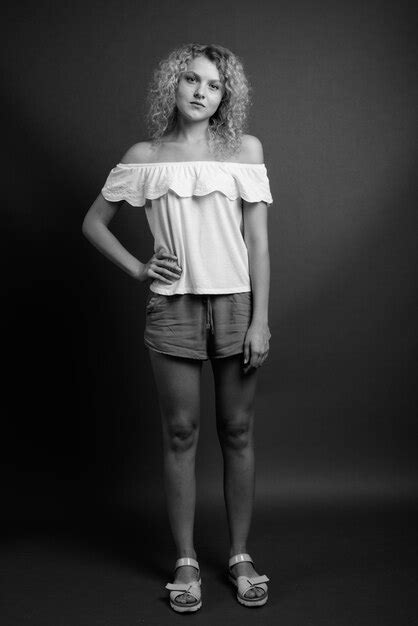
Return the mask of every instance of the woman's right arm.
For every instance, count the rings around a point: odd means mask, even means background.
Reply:
[[[176,265],[177,257],[165,251],[156,252],[147,263],[143,263],[130,254],[107,227],[118,211],[122,202],[110,202],[100,193],[86,214],[82,226],[82,231],[85,237],[105,256],[120,268],[137,280],[144,281],[148,279],[157,279],[169,284],[180,277],[181,269]]]
[[[82,226],[82,231],[84,235],[98,250],[119,267],[131,276],[140,280],[144,269],[144,264],[137,259],[126,250],[115,236],[111,232],[108,228],[108,225],[120,208],[121,202],[110,202],[100,193],[88,211],[84,219]]]

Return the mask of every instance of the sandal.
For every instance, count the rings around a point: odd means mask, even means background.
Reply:
[[[176,612],[194,612],[201,608],[202,604],[201,597],[201,584],[200,569],[197,560],[190,557],[184,557],[177,559],[175,565],[175,571],[179,566],[188,565],[195,567],[198,572],[198,580],[187,583],[167,583],[165,587],[166,589],[170,590],[170,605]],[[195,599],[195,602],[177,602],[176,598],[185,593],[192,595]]]
[[[247,607],[262,606],[267,602],[268,596],[268,589],[265,583],[269,581],[269,578],[265,575],[249,577],[243,575],[236,578],[232,575],[231,568],[237,563],[247,561],[253,563],[253,561],[249,554],[245,553],[241,553],[229,558],[229,564],[228,575],[229,579],[237,589],[237,601]],[[256,587],[261,589],[265,592],[262,596],[255,596],[254,598],[246,597],[246,592]]]

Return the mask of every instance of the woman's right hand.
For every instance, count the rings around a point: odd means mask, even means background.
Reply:
[[[177,263],[177,256],[170,253],[164,250],[159,250],[158,252],[154,253],[150,260],[144,264],[141,272],[138,277],[139,281],[144,281],[148,279],[152,280],[157,279],[165,283],[170,284],[181,277],[182,269]]]

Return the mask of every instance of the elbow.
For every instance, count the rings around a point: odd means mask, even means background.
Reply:
[[[91,222],[88,217],[88,215],[87,214],[83,221],[81,229],[83,236],[87,238],[88,239],[90,239],[91,235]]]
[[[261,255],[268,255],[269,253],[268,239],[265,237],[248,237],[244,240],[249,253]]]
[[[247,243],[247,249],[249,262],[252,266],[254,263],[258,264],[262,264],[267,266],[270,262],[270,258],[268,244],[267,242],[257,241],[252,241]]]
[[[87,237],[87,230],[88,230],[86,218],[84,218],[81,228],[81,231],[84,236]]]

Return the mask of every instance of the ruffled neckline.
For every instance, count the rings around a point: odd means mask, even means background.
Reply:
[[[265,167],[265,163],[245,163],[225,161],[207,160],[200,160],[196,161],[181,161],[159,162],[133,163],[118,163],[117,166],[120,167],[130,167],[128,168],[137,167],[158,166],[171,165],[179,165],[202,164],[211,164],[230,165],[248,167]]]
[[[264,163],[251,164],[226,161],[206,160],[208,161],[179,161],[147,163],[118,163],[111,171],[102,190],[104,197],[111,201],[127,200],[132,206],[144,206],[146,199],[154,200],[164,195],[171,190],[180,197],[202,196],[218,191],[225,195],[229,200],[235,200],[240,197],[249,202],[265,201],[268,205],[272,203],[266,167]]]

